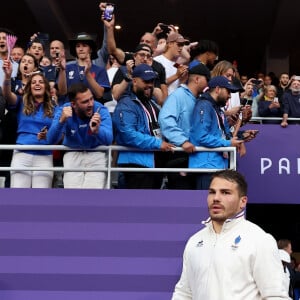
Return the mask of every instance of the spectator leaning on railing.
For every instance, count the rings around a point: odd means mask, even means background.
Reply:
[[[3,68],[5,75],[5,79],[3,85],[3,94],[7,103],[8,107],[17,110],[18,129],[17,134],[17,144],[30,145],[45,145],[47,129],[51,125],[55,111],[55,105],[52,100],[50,94],[50,85],[46,78],[41,73],[33,74],[25,87],[23,96],[18,96],[11,92],[11,83],[12,65],[10,60],[4,60]],[[11,171],[11,187],[28,188],[50,188],[52,184],[53,171]],[[53,167],[52,151],[30,150],[25,151],[14,151],[11,167],[15,168],[32,167]]]
[[[288,122],[287,121],[289,117],[294,118],[300,118],[300,101],[299,103],[300,97],[300,76],[295,76],[292,80],[290,88],[285,92],[284,93],[282,97],[283,112],[283,116],[282,120],[281,125],[284,128],[288,126]],[[296,121],[290,121],[290,123],[294,123]]]
[[[145,64],[140,64],[134,68],[132,75],[132,88],[129,94],[125,94],[120,98],[113,115],[113,120],[116,133],[116,143],[119,145],[136,148],[144,150],[155,150],[170,151],[175,146],[162,140],[158,120],[159,109],[152,98],[154,85],[154,81],[157,75],[149,65]],[[119,153],[118,162],[119,166],[127,168],[148,168],[161,167],[165,160],[162,152],[128,151]],[[124,172],[125,182],[126,188],[137,189],[146,189],[161,188],[163,174],[139,172],[132,173]]]
[[[91,168],[103,168],[107,167],[107,153],[100,151],[93,151],[94,148],[103,145],[110,145],[113,139],[112,124],[111,118],[107,108],[100,103],[95,101],[91,90],[82,82],[71,85],[68,91],[68,96],[71,102],[64,105],[55,115],[53,123],[47,134],[47,139],[50,144],[54,144],[59,142],[63,138],[63,145],[73,148],[82,149],[82,150],[67,151],[64,155],[63,161],[65,168],[78,168],[82,167]],[[104,188],[106,183],[106,175],[105,171],[71,172],[66,171],[63,179],[65,188]]]

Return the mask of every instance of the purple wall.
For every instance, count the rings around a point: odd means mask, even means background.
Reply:
[[[97,299],[114,300],[154,300],[169,300],[181,272],[182,254],[187,238],[202,227],[201,221],[207,217],[206,200],[206,192],[173,191],[79,190],[40,190],[36,189],[26,190],[1,189],[0,204],[0,299],[5,300],[64,300],[68,299],[77,300]]]
[[[249,203],[279,203],[300,204],[300,200],[298,188],[300,183],[300,125],[289,125],[288,128],[281,128],[280,125],[259,125],[249,124],[244,128],[258,129],[260,132],[254,140],[246,144],[247,150],[247,154],[238,160],[238,165],[237,169],[245,175],[249,185]]]

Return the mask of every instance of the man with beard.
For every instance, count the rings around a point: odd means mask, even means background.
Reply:
[[[221,108],[225,106],[230,97],[230,92],[235,92],[240,88],[234,86],[225,76],[215,76],[208,82],[209,91],[201,95],[194,108],[192,116],[192,121],[190,135],[190,141],[193,145],[211,148],[222,147],[227,147],[231,146],[238,147],[243,143],[244,134],[247,141],[254,137],[257,131],[249,130],[239,133],[239,137],[232,137],[228,123]],[[191,153],[189,159],[189,167],[192,168],[217,169],[224,169],[228,168],[228,154],[220,152],[201,152]],[[209,188],[211,173],[200,173],[196,175],[196,189],[207,189]]]
[[[71,85],[68,91],[68,96],[71,102],[63,105],[55,115],[51,126],[47,134],[47,140],[49,144],[56,144],[63,138],[62,144],[71,148],[83,149],[79,151],[67,151],[64,155],[63,162],[65,168],[78,168],[82,167],[89,168],[103,168],[107,167],[107,153],[99,151],[93,151],[94,148],[103,145],[110,145],[113,139],[112,124],[111,118],[107,108],[100,103],[94,100],[91,90],[82,82]],[[105,188],[106,180],[106,176],[105,172],[94,171],[83,172],[85,171],[75,172],[66,171],[64,174],[63,180],[65,188]]]
[[[183,259],[183,267],[181,277],[175,288],[172,300],[214,300],[218,299],[227,300],[241,300],[250,299],[254,300],[289,299],[283,283],[283,270],[275,239],[255,224],[245,219],[245,210],[247,202],[247,183],[241,174],[232,170],[223,170],[213,174],[207,198],[207,202],[210,218],[203,222],[205,227],[190,238],[185,248]]]
[[[282,103],[281,98],[284,93],[288,88],[290,82],[290,78],[288,73],[284,72],[280,75],[279,79],[279,83],[277,87],[277,96],[280,102],[281,103]]]
[[[281,124],[281,128],[282,126],[284,128],[288,126],[288,121],[287,123],[288,117],[293,118],[300,118],[300,76],[295,76],[288,91],[285,92],[282,97],[283,112],[283,116]],[[299,121],[290,121],[289,123],[292,124],[299,123]]]
[[[115,109],[113,116],[113,122],[116,133],[115,138],[118,145],[136,148],[146,150],[155,150],[170,151],[175,146],[162,140],[158,123],[158,117],[159,109],[152,99],[152,95],[154,86],[154,81],[157,75],[149,65],[145,64],[140,64],[134,68],[132,75],[132,88],[130,92],[123,95],[120,99]],[[148,168],[161,167],[160,162],[164,160],[161,155],[165,153],[158,152],[128,151],[120,151],[118,159],[118,165],[125,168]],[[162,181],[162,174],[157,174],[150,172],[124,172],[125,188],[132,189],[147,189],[160,188]]]

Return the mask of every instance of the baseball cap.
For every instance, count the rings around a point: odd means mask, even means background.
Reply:
[[[153,80],[158,77],[157,76],[156,72],[152,69],[152,67],[146,64],[141,64],[137,66],[136,66],[133,71],[132,76],[133,78],[138,77],[146,81],[151,80]]]
[[[145,51],[149,52],[152,56],[152,51],[151,47],[147,44],[142,43],[140,44],[136,47],[134,54],[135,53],[136,53],[142,50]]]
[[[73,38],[69,40],[69,47],[70,53],[71,55],[76,57],[77,56],[76,51],[76,44],[80,42],[86,44],[90,46],[92,51],[91,55],[91,59],[95,59],[98,57],[97,52],[97,48],[96,43],[91,35],[85,32],[80,32],[82,33],[79,33]]]
[[[202,75],[206,77],[207,81],[211,80],[210,79],[210,72],[209,70],[204,64],[200,63],[195,66],[189,69],[189,75],[195,74],[198,75]]]
[[[184,38],[183,36],[178,33],[174,32],[172,33],[170,33],[167,38],[167,43],[172,42],[185,43],[189,43],[189,40]]]
[[[218,76],[211,78],[209,82],[208,83],[208,87],[211,88],[219,87],[228,89],[231,92],[235,92],[239,90],[239,87],[236,86],[231,83],[226,77],[222,76]]]

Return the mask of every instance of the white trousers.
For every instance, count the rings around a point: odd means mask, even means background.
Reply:
[[[63,162],[65,168],[102,168],[107,167],[107,154],[104,152],[94,151],[96,152],[81,152],[71,151],[64,154]],[[91,171],[84,172],[64,172],[63,183],[64,181],[64,188],[86,188],[101,189],[105,188],[106,184],[106,172],[89,172]]]
[[[53,171],[11,171],[11,188],[52,188]],[[17,151],[15,149],[12,159],[11,163],[11,167],[15,168],[30,167],[53,167],[53,159],[52,155],[35,155]]]

